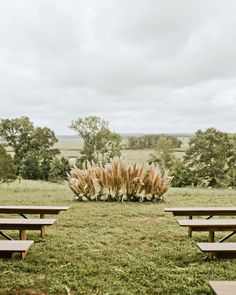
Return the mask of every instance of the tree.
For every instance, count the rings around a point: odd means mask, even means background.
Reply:
[[[100,163],[104,164],[108,162],[113,158],[121,155],[122,144],[122,140],[120,135],[116,133],[110,131],[108,127],[108,122],[107,122],[100,118],[95,116],[90,116],[85,118],[79,118],[75,121],[73,121],[70,127],[78,133],[84,141],[83,149],[81,152],[82,156],[80,159],[81,163],[87,160],[90,162],[93,161],[95,164]]]
[[[185,164],[190,179],[193,185],[200,184],[208,186],[220,186],[224,183],[226,179],[231,166],[236,164],[235,163],[233,148],[233,142],[229,134],[219,131],[214,128],[210,128],[205,131],[198,130],[192,139],[190,139],[189,146],[186,152],[186,155],[184,159]]]
[[[0,146],[0,181],[4,181],[3,182],[16,179],[16,168],[14,164],[14,162],[11,156],[8,154],[7,153],[3,145],[1,143]]]
[[[156,146],[159,139],[164,137],[172,142],[174,148],[178,148],[181,146],[182,142],[182,141],[175,136],[168,135],[154,134],[149,134],[151,135],[133,136],[129,136],[127,139],[127,147],[131,149],[146,149],[144,148],[154,149]]]
[[[161,169],[171,169],[176,158],[175,159],[174,152],[174,145],[172,141],[168,138],[163,136],[158,139],[156,146],[153,153],[150,156],[150,162],[154,162],[158,164]]]
[[[48,177],[50,169],[50,164],[55,156],[60,150],[52,148],[54,144],[58,141],[53,131],[46,127],[42,128],[38,127],[35,128],[33,124],[28,117],[20,117],[22,118],[8,119],[0,119],[0,136],[4,139],[7,144],[13,148],[14,152],[14,162],[17,168],[17,174],[21,175],[25,178],[30,179],[39,179],[48,180]]]

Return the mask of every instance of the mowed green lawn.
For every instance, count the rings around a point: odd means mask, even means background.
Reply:
[[[73,195],[65,185],[28,181],[20,183],[0,184],[0,204],[57,205],[70,205],[69,211],[60,213],[56,224],[48,229],[47,235],[43,240],[39,238],[39,232],[29,232],[29,238],[34,239],[36,243],[30,250],[25,260],[21,261],[17,254],[11,259],[0,259],[0,294],[101,294],[105,295],[120,294],[212,294],[208,285],[208,280],[236,280],[236,260],[220,260],[208,261],[206,256],[197,249],[196,242],[207,241],[207,233],[194,233],[192,239],[187,238],[187,230],[179,227],[175,218],[170,214],[162,212],[164,207],[175,206],[236,206],[236,192],[231,190],[183,189],[171,189],[167,195],[165,203],[154,204],[140,203],[80,203],[72,201]],[[17,232],[12,231],[8,233],[18,240]],[[8,215],[2,215],[5,219]],[[236,241],[234,237],[230,241]]]

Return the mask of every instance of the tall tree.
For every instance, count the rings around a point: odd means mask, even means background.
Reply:
[[[81,151],[82,155],[80,159],[82,162],[86,160],[92,161],[96,164],[100,162],[100,163],[104,164],[108,162],[113,158],[121,155],[122,144],[122,140],[120,135],[116,133],[110,131],[108,127],[108,123],[102,119],[96,116],[91,116],[84,118],[79,118],[75,121],[73,121],[70,127],[78,133],[84,141],[83,151]]]
[[[219,131],[214,128],[210,128],[205,131],[200,130],[195,133],[194,137],[190,139],[189,146],[186,152],[186,155],[184,160],[186,169],[188,169],[189,178],[192,179],[192,184],[201,184],[205,185],[214,186],[221,185],[225,180],[231,166],[234,165],[235,157],[233,157],[234,153],[233,149],[234,145],[229,134]]]
[[[38,127],[35,128],[33,124],[28,117],[20,117],[22,118],[8,119],[0,119],[0,136],[4,139],[7,144],[13,148],[14,152],[14,161],[17,168],[17,173],[22,175],[24,178],[35,179],[40,179],[47,180],[49,174],[50,168],[50,164],[55,156],[60,150],[52,148],[54,144],[58,141],[53,131],[46,127],[42,128]]]
[[[174,155],[174,145],[170,138],[163,136],[158,139],[156,146],[154,150],[154,153],[150,154],[150,161],[158,163],[159,167],[162,169],[169,169],[172,167],[175,160],[176,159]]]

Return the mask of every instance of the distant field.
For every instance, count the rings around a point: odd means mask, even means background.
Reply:
[[[83,147],[83,141],[81,138],[73,137],[59,137],[59,141],[58,142],[55,146],[57,148],[61,151],[61,156],[71,159],[78,157],[80,155],[80,151]],[[152,149],[124,149],[122,152],[122,157],[128,162],[132,163],[136,162],[138,163],[142,163],[148,160],[150,156],[150,154],[154,152],[153,151]],[[177,157],[181,157],[183,156],[188,145],[189,138],[185,137],[180,137],[180,139],[183,143],[181,147],[181,148],[176,151],[176,155]]]
[[[66,137],[62,136],[64,137],[58,137],[58,142],[54,147],[59,149],[61,153],[60,156],[72,160],[78,157],[83,147],[83,141],[81,138],[77,137]],[[153,149],[124,149],[122,152],[122,156],[127,162],[134,163],[134,162],[141,163],[146,162],[149,158],[150,154],[153,153]],[[181,148],[176,150],[176,153],[175,153],[177,157],[182,157],[185,153],[185,151],[188,146],[189,138],[187,137],[181,137],[179,138],[183,143],[181,147]],[[13,152],[11,148],[7,148],[8,152],[12,154],[13,156]]]

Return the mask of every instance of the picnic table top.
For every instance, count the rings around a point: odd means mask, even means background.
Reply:
[[[12,205],[1,205],[0,208],[0,213],[58,213],[61,211],[66,211],[70,208],[67,206],[31,206],[23,205],[18,206]]]
[[[186,219],[188,220],[178,220],[178,222],[180,226],[193,227],[236,227],[236,219],[211,219],[205,220],[207,219],[194,219],[190,220]]]
[[[21,219],[11,218],[12,219],[6,218],[0,218],[0,225],[51,225],[57,220],[55,219],[35,219],[27,219],[19,218]]]
[[[236,212],[236,207],[174,207],[172,208],[164,208],[165,213],[166,212],[181,213],[207,213],[205,214],[212,213],[228,213],[226,212],[232,213]]]
[[[0,240],[0,251],[3,252],[23,252],[27,251],[34,242],[35,241],[29,240],[10,240],[12,241],[6,240]]]
[[[236,243],[232,242],[228,243],[229,242],[225,243],[197,243],[197,245],[201,251],[206,252],[228,252],[228,253],[232,252],[236,252]]]
[[[217,295],[235,295],[236,283],[236,281],[209,281],[209,283],[211,287]]]

